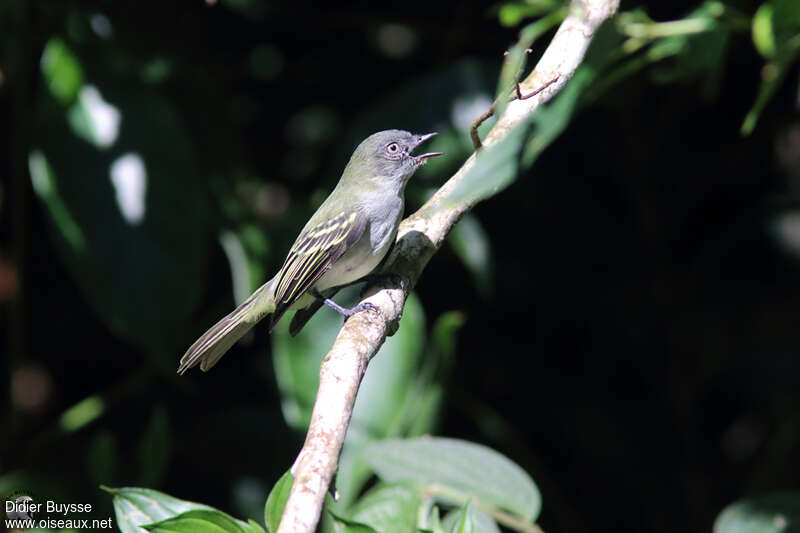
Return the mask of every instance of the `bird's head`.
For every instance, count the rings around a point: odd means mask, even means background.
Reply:
[[[424,164],[428,158],[441,155],[441,152],[430,152],[416,155],[412,153],[420,144],[436,135],[436,133],[416,134],[401,130],[386,130],[374,134],[365,139],[356,149],[345,171],[345,176],[352,177],[363,183],[364,180],[370,180],[379,185],[389,186],[394,185],[402,188],[417,168]]]

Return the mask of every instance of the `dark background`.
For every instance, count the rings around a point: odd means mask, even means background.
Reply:
[[[470,153],[463,129],[449,121],[451,104],[459,95],[492,95],[503,56],[519,31],[499,24],[495,3],[456,2],[314,4],[238,0],[209,5],[199,2],[5,1],[0,8],[0,158],[0,324],[3,340],[0,490],[24,488],[111,508],[96,486],[142,484],[243,515],[262,504],[267,490],[291,462],[304,436],[284,424],[263,327],[210,374],[174,377],[175,361],[196,336],[232,306],[230,269],[218,237],[227,228],[251,242],[248,251],[269,278],[307,216],[331,188],[357,141],[378,129],[452,130],[447,159],[428,166],[408,192],[410,211]],[[800,343],[800,213],[797,209],[800,144],[797,67],[790,72],[748,138],[738,131],[756,95],[763,63],[746,30],[731,33],[715,86],[702,74],[663,80],[656,64],[631,74],[581,110],[560,138],[512,186],[473,211],[488,236],[492,261],[481,268],[490,283],[481,286],[450,246],[440,250],[416,287],[429,320],[455,309],[467,318],[457,337],[457,351],[436,433],[486,443],[519,463],[536,480],[545,500],[539,522],[545,531],[709,531],[717,513],[735,498],[797,487],[800,480],[800,391],[797,360]],[[122,114],[120,139],[108,152],[92,146],[69,130],[66,105],[51,95],[39,64],[43,50],[55,36],[79,59],[83,74]],[[147,161],[150,192],[168,188],[131,241],[125,237],[104,167],[116,156],[138,148]],[[84,256],[70,249],[28,175],[29,155],[36,148],[47,155],[66,203],[89,242]],[[137,465],[143,427],[166,425],[169,454],[148,478]],[[93,394],[104,399],[103,415],[73,432],[58,424],[65,410]],[[698,4],[654,1],[623,4],[622,9],[643,8],[656,20],[681,19]],[[105,39],[91,26],[101,13],[114,31]],[[741,12],[751,16],[758,3],[737,2]],[[167,258],[150,259],[151,244]]]

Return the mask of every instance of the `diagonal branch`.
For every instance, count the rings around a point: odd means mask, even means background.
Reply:
[[[421,209],[404,220],[400,226],[396,244],[384,270],[400,276],[404,282],[401,287],[372,289],[367,299],[376,309],[355,315],[345,323],[321,366],[319,387],[310,425],[304,445],[292,469],[295,480],[278,531],[282,533],[312,533],[318,524],[326,493],[338,466],[338,459],[349,423],[359,386],[369,361],[377,352],[387,337],[395,333],[409,291],[413,288],[427,263],[442,244],[450,230],[473,206],[474,201],[444,202],[450,192],[463,178],[475,161],[474,153]],[[528,92],[556,80],[530,99],[511,101],[482,144],[489,146],[503,138],[543,103],[548,101],[566,85],[583,59],[586,51],[599,26],[614,14],[618,6],[618,0],[571,0],[570,13],[562,23],[533,72],[520,84],[523,91]]]

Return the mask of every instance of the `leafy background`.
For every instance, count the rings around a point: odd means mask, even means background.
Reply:
[[[276,269],[298,229],[335,182],[356,142],[375,130],[393,127],[440,133],[431,147],[448,153],[419,171],[408,192],[409,210],[422,202],[471,152],[467,125],[487,108],[496,93],[503,54],[520,36],[544,32],[528,62],[533,62],[562,13],[560,2],[348,4],[327,5],[240,0],[204,2],[6,1],[0,3],[0,271],[3,394],[0,416],[0,495],[23,489],[57,501],[91,502],[102,516],[111,514],[111,499],[98,485],[149,487],[261,521],[267,494],[295,457],[313,403],[316,369],[338,326],[338,318],[322,312],[301,337],[290,342],[284,325],[271,338],[259,327],[208,375],[174,376],[176,360],[188,344]],[[796,492],[762,495],[798,489],[800,466],[800,395],[798,358],[800,223],[800,134],[797,57],[800,14],[794,1],[765,2],[623,2],[623,13],[599,35],[584,66],[567,88],[463,194],[483,194],[517,180],[465,219],[426,270],[397,333],[370,367],[358,404],[338,485],[345,504],[353,504],[376,470],[384,483],[356,503],[355,513],[394,490],[405,491],[368,453],[377,440],[434,433],[481,443],[500,451],[532,475],[544,499],[539,522],[546,531],[708,531],[724,506],[742,497],[756,497],[725,512],[717,527],[756,523],[765,531],[782,525],[768,512],[760,523],[748,510],[798,508]]]

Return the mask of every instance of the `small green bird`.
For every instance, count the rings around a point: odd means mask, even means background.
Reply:
[[[404,209],[404,191],[409,178],[430,157],[442,155],[439,151],[412,156],[413,149],[437,133],[417,135],[402,130],[388,130],[372,134],[356,148],[337,185],[307,223],[293,245],[278,274],[259,288],[243,303],[213,326],[192,345],[181,359],[178,373],[182,374],[199,363],[202,371],[208,371],[248,330],[265,317],[270,316],[270,331],[288,309],[298,309],[290,325],[290,335],[295,335],[324,303],[346,317],[371,307],[368,303],[344,309],[330,299],[340,287],[351,284],[365,277],[379,265],[393,244]]]

